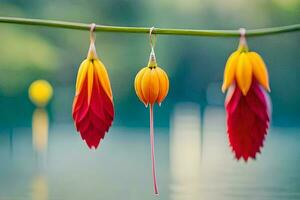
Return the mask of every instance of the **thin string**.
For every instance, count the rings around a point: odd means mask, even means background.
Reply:
[[[155,34],[154,36],[153,32],[155,28],[154,26],[150,28],[149,35],[150,44],[151,48],[154,48],[155,47],[156,39]]]
[[[154,131],[154,125],[153,108],[154,104],[150,104],[149,110],[150,112],[150,138],[151,154],[152,168],[153,184],[154,192],[157,196],[159,194],[158,189],[156,175],[155,157],[155,152]]]
[[[96,27],[96,24],[94,23],[93,22],[90,26],[90,39],[91,43],[94,43],[96,39],[95,31]]]
[[[90,45],[87,57],[90,59],[96,59],[97,57],[96,49],[95,47],[96,33],[95,35],[96,24],[94,23],[93,22],[90,26]]]
[[[156,37],[153,33],[153,32],[155,28],[154,26],[150,28],[149,32],[149,36],[151,51],[149,60],[149,64],[152,65],[156,63],[156,58],[154,50],[156,42]]]
[[[246,39],[246,29],[245,28],[241,28],[239,29],[240,35],[239,47],[242,47],[248,49],[248,47]]]

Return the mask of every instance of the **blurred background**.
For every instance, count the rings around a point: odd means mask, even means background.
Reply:
[[[149,113],[135,95],[133,84],[135,76],[139,69],[147,64],[150,48],[147,34],[108,33],[97,33],[96,45],[98,54],[108,70],[114,95],[114,101],[116,114],[113,126],[97,150],[90,150],[75,131],[71,115],[72,104],[78,67],[87,54],[89,42],[89,33],[85,31],[6,24],[0,24],[0,199],[148,199],[153,199],[149,137]],[[224,97],[220,89],[223,76],[224,65],[229,55],[237,48],[239,38],[218,38],[187,36],[157,36],[156,54],[159,65],[168,72],[170,83],[169,95],[160,107],[155,107],[156,147],[158,175],[158,182],[162,199],[300,199],[300,177],[299,173],[300,155],[300,65],[300,32],[278,34],[278,35],[249,38],[248,43],[251,50],[259,52],[267,64],[270,78],[273,109],[271,127],[261,154],[255,161],[244,162],[235,160],[228,145],[225,126]],[[300,0],[254,0],[250,1],[236,0],[172,0],[97,0],[48,1],[44,0],[0,0],[0,16],[5,16],[60,20],[108,25],[157,27],[162,28],[221,29],[236,29],[243,27],[250,29],[296,24],[300,22]],[[28,88],[33,81],[39,79],[46,79],[53,86],[53,97],[44,109],[36,108],[28,98]]]

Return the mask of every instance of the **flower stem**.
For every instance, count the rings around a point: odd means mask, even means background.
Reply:
[[[19,24],[39,26],[52,27],[69,29],[86,30],[90,30],[91,24],[70,22],[49,20],[35,19],[22,18],[10,17],[0,17],[0,23],[4,23]],[[239,37],[240,35],[239,30],[206,30],[184,29],[180,29],[158,28],[154,28],[152,34],[177,35],[184,35],[199,36],[222,37]],[[288,32],[300,31],[300,24],[295,24],[291,25],[278,27],[266,28],[250,30],[247,30],[246,35],[247,37],[267,35],[283,33]],[[149,33],[151,27],[134,27],[114,26],[100,25],[96,25],[95,30],[97,32],[113,32],[136,33]]]
[[[154,131],[153,114],[153,104],[150,104],[149,111],[150,109],[150,136],[151,152],[152,168],[153,181],[154,187],[154,193],[158,195],[158,190],[156,178],[156,174],[155,161],[155,157],[154,140]]]

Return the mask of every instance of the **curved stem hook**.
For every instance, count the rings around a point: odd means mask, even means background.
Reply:
[[[153,33],[153,32],[155,28],[154,26],[150,28],[149,32],[149,36],[151,51],[149,60],[148,65],[149,66],[156,66],[156,58],[155,54],[154,49],[156,42],[156,37]]]
[[[90,26],[90,45],[88,53],[87,58],[92,59],[98,58],[97,57],[97,55],[95,46],[96,34],[95,35],[96,24],[94,23],[93,22]]]
[[[96,39],[95,31],[96,27],[96,24],[94,23],[93,22],[90,26],[90,39],[91,43],[94,43]]]
[[[155,28],[154,26],[150,28],[149,35],[150,45],[152,49],[154,49],[156,41],[156,38],[154,34],[153,33],[153,32]]]

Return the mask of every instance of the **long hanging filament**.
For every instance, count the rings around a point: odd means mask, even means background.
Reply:
[[[153,114],[153,104],[150,104],[149,111],[150,109],[150,138],[151,152],[152,168],[152,172],[154,188],[154,193],[158,195],[158,190],[156,178],[156,172],[155,161],[155,157],[154,140],[154,131]]]

